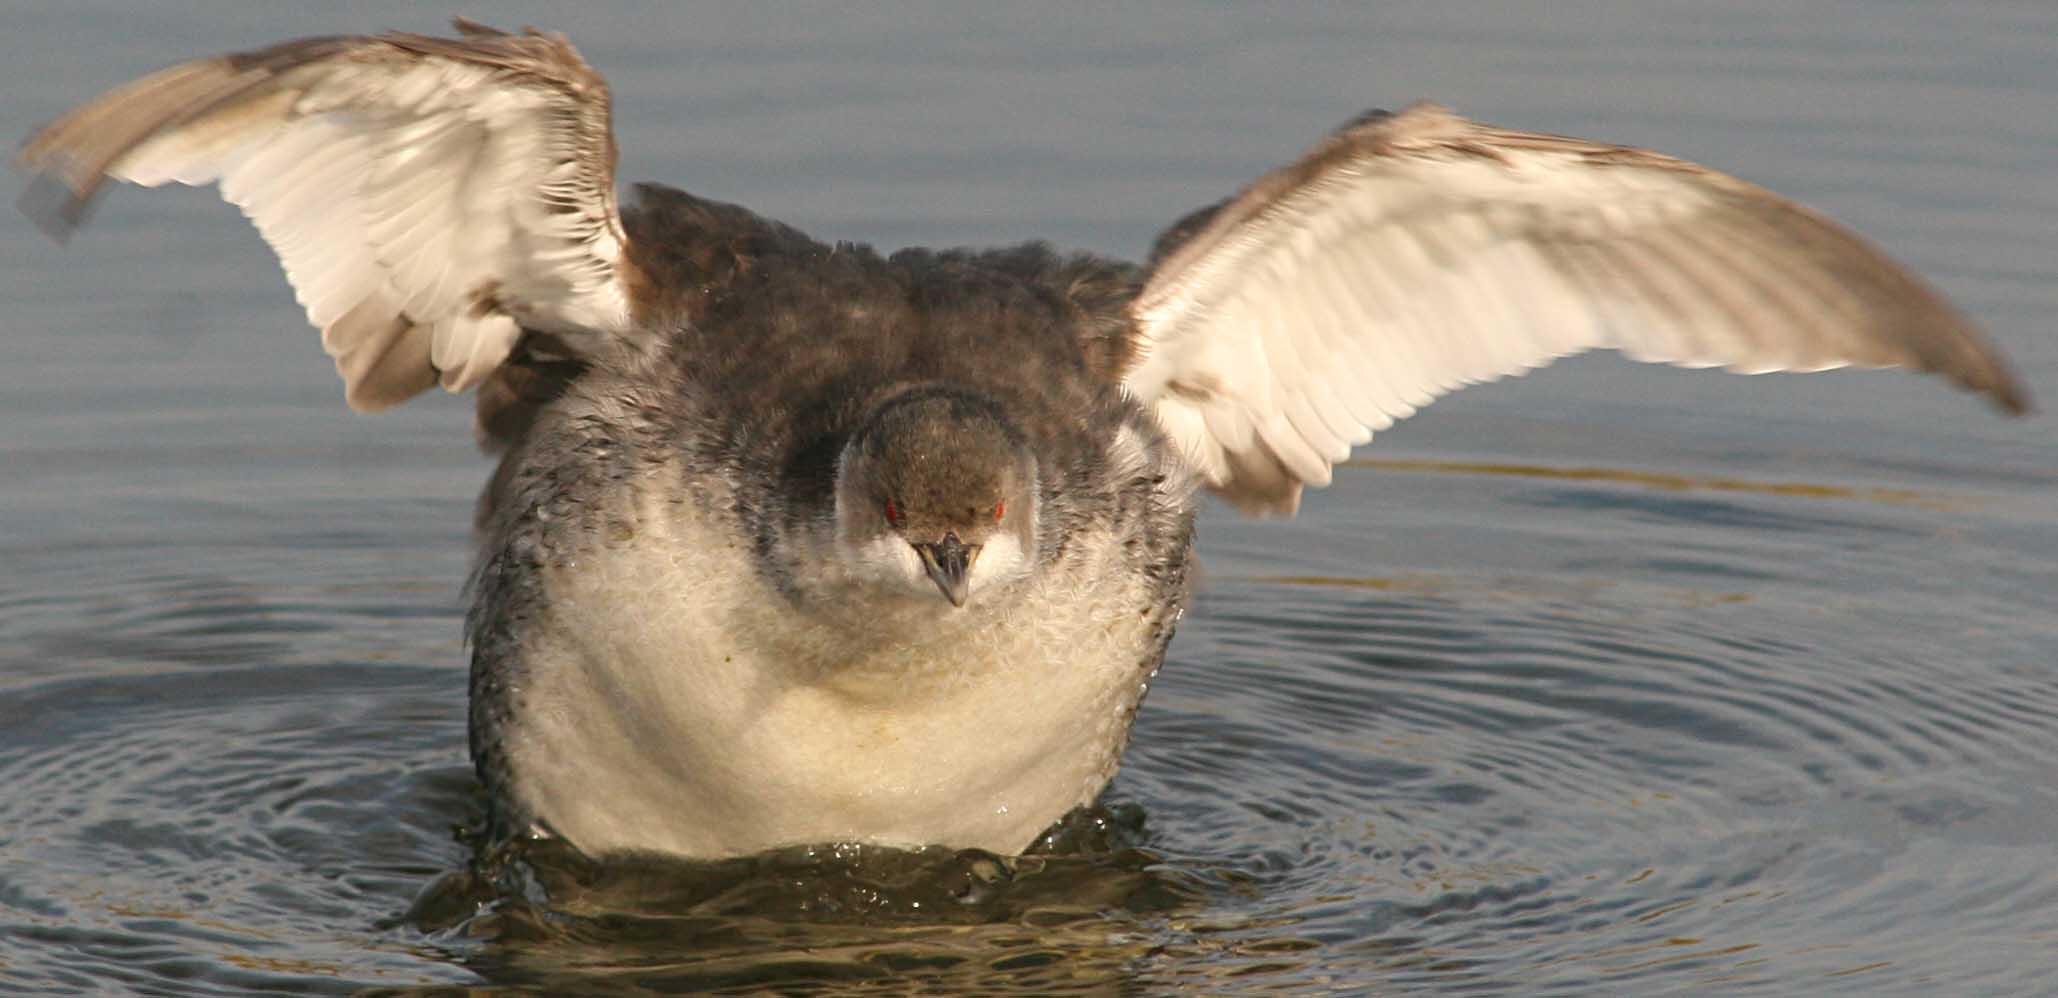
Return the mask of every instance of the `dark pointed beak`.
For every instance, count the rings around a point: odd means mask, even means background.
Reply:
[[[979,545],[963,545],[955,533],[947,533],[941,541],[933,543],[917,543],[913,545],[920,556],[929,576],[938,586],[944,596],[956,607],[963,607],[968,597],[968,570],[978,555]]]

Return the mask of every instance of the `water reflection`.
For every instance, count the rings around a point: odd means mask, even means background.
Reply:
[[[683,991],[776,987],[833,989],[886,980],[953,991],[1006,987],[1032,991],[1121,981],[1146,943],[1130,928],[1201,904],[1205,894],[1195,874],[1166,867],[1161,856],[1123,841],[1140,838],[1141,813],[1129,808],[1083,812],[1030,856],[1011,858],[939,849],[911,852],[852,846],[801,848],[716,864],[654,858],[595,863],[553,842],[518,842],[478,858],[469,870],[445,877],[418,899],[408,921],[454,942],[453,955],[492,981],[587,993],[655,986]]]
[[[1680,474],[1640,469],[1593,467],[1566,468],[1549,466],[1448,460],[1359,458],[1339,464],[1338,468],[1444,474],[1505,476],[1528,479],[1632,484],[1669,492],[1713,491],[1826,499],[1843,499],[1918,506],[1936,510],[1962,509],[1963,499],[1900,488],[1865,488],[1817,483],[1760,481]]]

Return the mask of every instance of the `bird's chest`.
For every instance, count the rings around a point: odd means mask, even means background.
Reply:
[[[1010,592],[956,610],[943,601],[875,606],[797,606],[753,571],[748,546],[727,533],[676,521],[547,570],[549,620],[525,649],[525,685],[508,744],[517,793],[536,818],[590,852],[648,848],[695,856],[734,855],[799,842],[862,841],[905,846],[941,844],[1017,852],[1066,811],[1093,799],[1111,775],[1148,673],[1158,662],[1179,607],[1166,605],[1122,559],[1121,544],[1077,543],[1065,564]]]

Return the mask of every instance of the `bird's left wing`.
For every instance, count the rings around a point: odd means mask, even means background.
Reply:
[[[271,245],[345,383],[348,403],[360,410],[385,408],[437,384],[456,392],[481,384],[501,365],[525,328],[547,332],[574,354],[593,354],[635,339],[635,281],[615,200],[609,92],[604,81],[560,35],[506,33],[460,20],[456,39],[407,34],[314,38],[176,65],[116,89],[44,127],[21,148],[18,163],[36,176],[23,205],[60,239],[78,224],[91,200],[109,177],[145,185],[219,183],[225,199],[240,206]]]
[[[1734,177],[1648,151],[1481,125],[1426,104],[1395,114],[1374,113],[1336,133],[1309,154],[1167,232],[1133,311],[1139,357],[1124,376],[1124,388],[1147,404],[1213,490],[1249,512],[1292,512],[1304,484],[1327,484],[1331,467],[1378,431],[1460,386],[1515,374],[1569,354],[1610,347],[1636,359],[1755,372],[1847,366],[1902,367],[1939,373],[2019,413],[2029,396],[1974,326],[1910,273],[1835,222]]]

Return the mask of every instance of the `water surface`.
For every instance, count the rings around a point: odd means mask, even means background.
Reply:
[[[980,856],[796,852],[710,868],[600,867],[548,852],[467,868],[480,797],[465,759],[460,603],[471,495],[484,478],[461,401],[435,397],[377,417],[353,417],[266,249],[211,194],[119,192],[71,247],[52,247],[18,216],[0,217],[0,567],[0,990],[25,994],[343,992],[479,987],[591,992],[819,984],[823,989],[1242,990],[1499,993],[2038,994],[2058,960],[2058,663],[2058,456],[2048,421],[2007,422],[1933,381],[1879,373],[1743,379],[1586,359],[1443,401],[1369,447],[1291,523],[1248,524],[1219,509],[1203,518],[1205,588],[1142,715],[1103,828],[1075,829],[1070,851],[1006,868]],[[2058,94],[2058,14],[2045,3],[1622,3],[1390,5],[1352,15],[1164,5],[1109,12],[1051,6],[980,15],[925,3],[833,10],[506,4],[467,8],[476,18],[565,28],[615,85],[624,174],[747,204],[818,234],[894,246],[1036,239],[1134,257],[1168,221],[1229,191],[1365,107],[1433,97],[1484,120],[1651,146],[1726,168],[1833,213],[1906,258],[1987,325],[2046,400],[2057,394]],[[317,32],[437,27],[412,5],[131,6],[101,1],[14,16],[0,50],[11,135],[126,77],[178,58]]]

